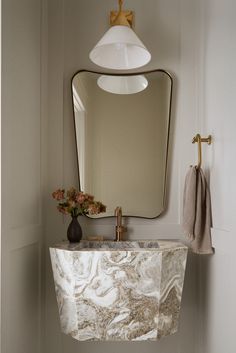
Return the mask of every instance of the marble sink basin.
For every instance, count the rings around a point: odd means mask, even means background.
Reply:
[[[155,340],[177,331],[187,254],[187,247],[178,241],[152,240],[148,241],[126,241],[122,242],[102,241],[83,241],[79,243],[71,244],[64,242],[50,248],[50,253],[62,331],[78,340],[85,341],[101,340],[106,341]]]
[[[115,250],[115,251],[120,250],[130,250],[134,249],[137,250],[150,249],[154,249],[159,248],[159,241],[153,240],[143,241],[145,240],[129,241],[117,241],[119,242],[109,240],[105,241],[90,241],[84,240],[86,241],[82,241],[79,243],[66,243],[66,249],[75,251],[104,250],[112,251]],[[56,248],[60,248],[65,249],[65,243],[64,243],[57,245]]]

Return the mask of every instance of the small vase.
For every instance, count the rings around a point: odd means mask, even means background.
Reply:
[[[72,217],[72,219],[68,227],[67,233],[67,237],[69,241],[69,242],[73,243],[80,242],[80,241],[82,238],[82,229],[78,221],[77,217]]]

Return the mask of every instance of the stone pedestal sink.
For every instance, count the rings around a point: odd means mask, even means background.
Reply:
[[[108,241],[98,242],[84,241],[80,243],[70,244],[66,242],[50,248],[50,252],[62,331],[78,340],[85,341],[104,340],[102,341],[155,340],[177,331],[187,254],[187,247],[179,242],[159,240],[161,241],[132,241],[116,242]]]

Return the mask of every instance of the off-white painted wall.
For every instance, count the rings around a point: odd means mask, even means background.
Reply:
[[[46,221],[46,300],[45,323],[45,353],[103,352],[134,351],[138,352],[183,353],[193,353],[198,352],[196,348],[197,331],[196,260],[195,256],[189,256],[185,285],[179,333],[158,342],[138,343],[104,343],[100,342],[80,343],[67,336],[61,334],[50,262],[47,254],[49,245],[66,238],[66,229],[69,221],[58,214],[50,194],[56,187],[77,185],[77,178],[75,144],[73,127],[70,82],[72,75],[79,69],[93,69],[97,68],[88,60],[89,51],[108,27],[107,19],[109,11],[117,6],[117,1],[95,0],[80,1],[76,0],[50,0],[49,5],[49,40],[48,44],[49,62],[49,76],[48,169],[48,203]],[[183,181],[188,165],[195,161],[195,149],[191,144],[191,140],[198,127],[198,96],[197,92],[199,67],[198,49],[199,45],[198,30],[199,4],[193,0],[151,0],[147,2],[140,0],[126,0],[125,7],[135,10],[136,18],[135,22],[136,30],[152,53],[152,60],[147,69],[164,68],[174,74],[174,92],[171,137],[168,189],[168,208],[163,216],[154,220],[130,219],[126,220],[129,238],[182,238],[182,230],[180,225]],[[101,234],[114,237],[114,220],[92,220],[82,219],[84,234]]]
[[[235,269],[236,265],[235,249],[236,243],[236,219],[235,215],[236,205],[236,167],[234,157],[236,149],[235,126],[236,66],[236,44],[235,40],[236,30],[235,16],[236,12],[236,3],[232,0],[219,1],[215,0],[202,1],[202,18],[201,22],[202,34],[202,54],[203,64],[202,105],[203,109],[202,120],[202,129],[206,134],[211,133],[213,137],[213,145],[206,149],[208,153],[208,159],[207,168],[209,172],[211,189],[213,218],[213,227],[212,232],[215,250],[215,255],[201,259],[199,284],[201,323],[199,352],[206,353],[236,353],[236,338],[235,323],[236,307],[235,303],[236,285]]]
[[[41,335],[42,321],[41,311],[42,297],[41,266],[43,235],[43,194],[45,182],[45,159],[46,141],[42,132],[45,131],[45,112],[45,108],[46,87],[45,82],[42,78],[45,71],[44,45],[42,41],[46,39],[45,14],[45,0],[2,0],[2,63],[1,67],[2,75],[2,105],[1,109],[2,131],[2,190],[1,275],[1,353],[39,353],[43,351]]]
[[[1,136],[2,136],[1,130],[2,126],[2,110],[1,106],[2,88],[2,83],[1,70],[0,73],[0,165],[2,165],[2,154],[1,150],[2,142]],[[2,1],[0,1],[0,67],[2,67]],[[0,277],[0,311],[1,313],[2,305],[2,288],[1,283],[2,285],[1,278],[1,274]],[[2,249],[1,245],[2,243],[0,240],[0,273],[2,273],[2,257],[1,255]],[[0,316],[0,341],[2,341],[2,316]],[[0,198],[1,196],[2,183],[2,179],[1,166],[0,168]],[[0,205],[0,229],[2,229],[2,215],[1,202]]]

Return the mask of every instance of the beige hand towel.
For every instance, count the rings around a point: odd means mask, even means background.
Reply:
[[[212,254],[213,252],[211,238],[211,233],[210,229],[212,224],[211,213],[211,207],[210,194],[206,179],[203,172],[201,168],[197,168],[196,166],[191,166],[186,176],[185,183],[184,191],[183,208],[183,227],[185,232],[191,241],[191,248],[194,253],[203,254]]]

